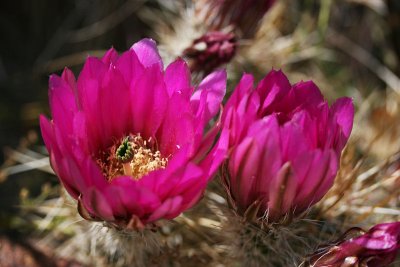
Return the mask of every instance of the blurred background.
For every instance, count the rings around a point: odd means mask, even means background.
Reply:
[[[222,14],[231,14],[236,11],[208,7],[212,1],[132,0],[70,0],[66,1],[44,0],[0,1],[0,149],[0,260],[1,266],[82,266],[72,260],[53,257],[53,249],[34,246],[29,240],[36,240],[52,229],[49,225],[41,228],[37,221],[46,216],[46,211],[35,209],[44,201],[58,197],[60,193],[57,179],[52,173],[41,138],[38,123],[39,113],[49,116],[48,95],[48,78],[51,73],[60,74],[64,67],[68,66],[78,75],[81,67],[88,55],[100,56],[112,46],[120,52],[127,49],[135,42],[144,37],[150,37],[156,40],[167,62],[179,56],[186,58],[191,64],[193,72],[199,77],[214,68],[227,66],[229,73],[230,91],[243,72],[252,72],[259,79],[273,68],[282,68],[288,75],[292,83],[302,80],[313,79],[329,100],[345,95],[353,97],[357,108],[356,125],[353,133],[354,155],[352,163],[364,157],[367,166],[373,166],[396,155],[400,147],[399,137],[400,123],[400,0],[277,0],[274,4],[262,11],[246,7],[241,14],[242,21],[215,23]],[[231,45],[224,55],[205,62],[200,56],[210,48],[207,33],[212,31],[218,31],[224,34],[220,42]],[[391,168],[398,169],[398,158],[391,161]],[[230,0],[228,5],[246,1]],[[247,1],[251,4],[264,1]],[[214,57],[212,50],[207,56]]]

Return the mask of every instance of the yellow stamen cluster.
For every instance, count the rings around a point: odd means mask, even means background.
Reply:
[[[118,141],[106,151],[102,151],[99,156],[95,157],[97,162],[101,168],[103,173],[108,178],[106,179],[111,180],[118,176],[125,175],[131,176],[133,180],[138,180],[150,172],[156,170],[165,168],[168,162],[168,157],[163,157],[157,147],[156,142],[151,141],[151,138],[147,140],[143,139],[140,134],[134,135],[131,134],[123,138]]]
[[[129,142],[132,148],[132,158],[128,163],[123,163],[124,167],[124,174],[132,176],[134,179],[138,179],[152,171],[163,168],[167,165],[168,159],[162,157],[160,151],[157,150],[155,151],[148,147],[151,142],[151,138],[147,141],[143,139],[140,135],[134,135],[136,136],[131,136]]]

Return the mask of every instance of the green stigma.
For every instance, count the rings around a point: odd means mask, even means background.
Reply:
[[[131,143],[129,137],[126,137],[116,151],[116,157],[120,162],[125,163],[129,162],[133,157],[134,156],[133,152],[133,148]]]

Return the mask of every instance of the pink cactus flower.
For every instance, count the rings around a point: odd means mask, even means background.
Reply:
[[[311,81],[301,82],[291,85],[285,75],[280,71],[272,70],[253,90],[253,79],[251,75],[245,74],[225,106],[222,120],[223,126],[220,141],[229,147],[230,155],[223,169],[223,178],[231,205],[240,214],[252,220],[267,222],[275,222],[298,215],[320,200],[331,187],[338,170],[341,153],[350,135],[353,123],[354,109],[351,99],[347,98],[340,98],[330,108],[317,86]]]
[[[154,41],[144,38],[120,56],[112,48],[100,59],[92,57],[88,58],[77,80],[69,69],[65,69],[61,76],[51,75],[49,85],[49,95],[52,121],[40,116],[40,125],[45,144],[49,152],[51,165],[70,195],[78,201],[78,210],[84,219],[105,221],[110,225],[126,229],[142,229],[160,219],[172,219],[195,204],[202,195],[207,183],[218,168],[225,156],[225,151],[220,147],[211,148],[219,128],[217,124],[204,134],[210,120],[219,112],[221,103],[225,93],[226,79],[226,71],[216,71],[206,77],[195,91],[191,84],[190,72],[185,62],[179,59],[169,65],[165,70]]]
[[[397,253],[400,248],[400,222],[395,222],[391,223],[385,223],[376,225],[367,232],[347,240],[335,242],[336,244],[320,250],[313,255],[309,264],[314,267],[340,267],[344,266],[349,267],[357,267],[361,266],[370,267],[382,267],[387,266],[393,262],[396,258]],[[347,234],[351,233],[352,228]]]

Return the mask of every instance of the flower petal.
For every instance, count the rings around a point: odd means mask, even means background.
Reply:
[[[295,197],[295,192],[298,186],[298,184],[292,172],[291,164],[288,162],[286,162],[278,173],[276,177],[272,180],[269,188],[268,217],[271,221],[278,220],[282,217],[289,212],[289,210],[293,205],[293,200]]]
[[[115,62],[118,58],[118,54],[116,50],[114,48],[110,48],[104,55],[101,60],[105,65],[110,65],[110,64]]]
[[[147,69],[135,84],[131,84],[131,97],[130,95],[131,102],[133,125],[133,133],[140,133],[147,139],[154,136],[162,121],[166,111],[168,98],[167,97],[167,93],[163,79],[162,73],[157,66],[152,66]]]
[[[163,202],[161,206],[158,207],[152,214],[148,219],[147,222],[152,222],[162,218],[166,218],[166,219],[175,217],[179,214],[181,210],[182,198],[181,196],[174,196],[176,197],[169,198]]]
[[[90,187],[86,192],[86,194],[82,196],[83,201],[88,211],[104,220],[108,221],[112,221],[115,219],[112,208],[108,202],[106,197],[98,189],[94,187]]]
[[[111,66],[105,73],[101,83],[101,88],[98,93],[98,102],[96,103],[101,113],[97,114],[98,120],[102,120],[101,128],[105,134],[106,138],[112,141],[113,138],[117,139],[120,138],[130,130],[131,126],[130,101],[124,101],[130,97],[130,92],[128,87],[125,83],[122,74],[115,67]],[[112,145],[110,143],[106,145]]]
[[[76,103],[73,89],[63,79],[56,75],[51,75],[49,82],[50,91],[49,89],[50,107],[53,118],[53,121],[58,124],[64,136],[68,136],[72,134],[72,126],[74,114],[79,111]]]
[[[144,71],[144,67],[140,62],[138,58],[138,57],[133,49],[129,49],[129,50],[125,52],[117,59],[115,63],[115,67],[120,71],[124,79],[126,84],[130,87],[137,82],[137,81],[142,75]]]
[[[299,181],[302,181],[297,192],[295,201],[298,210],[303,210],[307,208],[311,205],[319,201],[331,186],[336,173],[338,167],[335,154],[330,150],[326,151],[316,150],[313,155],[312,161],[308,162],[309,167],[306,165],[302,167],[298,165],[298,168],[305,168],[308,169],[308,173],[305,176],[305,178],[298,177]],[[309,156],[305,156],[305,158],[310,158]],[[294,171],[299,173],[298,169]]]
[[[139,187],[137,182],[130,177],[124,176],[123,177],[119,177],[112,180],[111,186],[115,188],[115,196],[119,196],[121,203],[125,208],[129,214],[134,214],[140,218],[152,213],[161,204],[159,198],[155,193],[144,187]]]
[[[159,147],[161,152],[166,156],[171,155],[178,149],[188,145],[192,147],[195,142],[195,121],[192,114],[191,115],[189,104],[184,98],[181,94],[175,93],[169,100],[169,101],[162,124],[159,129],[156,136],[159,143]],[[191,153],[193,152],[191,148]]]
[[[336,138],[339,146],[341,150],[347,141],[350,135],[353,126],[354,110],[354,106],[351,98],[344,97],[337,100],[332,106],[330,112],[336,121],[336,122],[341,129],[343,136],[337,136]]]
[[[156,43],[153,39],[145,38],[134,44],[132,47],[138,57],[139,60],[144,67],[150,67],[156,64],[160,71],[161,70],[163,69],[163,64],[160,56],[158,52]]]
[[[205,77],[191,98],[192,108],[196,114],[199,108],[200,100],[203,93],[207,95],[207,114],[206,118],[208,120],[215,116],[219,110],[222,101],[225,94],[226,87],[226,83],[227,75],[225,70],[217,70]]]
[[[256,89],[260,96],[260,98],[264,100],[262,106],[260,110],[261,114],[265,114],[266,112],[270,112],[273,107],[269,107],[279,101],[288,93],[291,88],[291,86],[287,78],[281,70],[277,71],[273,70],[262,80],[261,80]]]
[[[232,94],[227,102],[224,107],[225,111],[233,107],[239,106],[239,104],[244,97],[248,94],[250,94],[253,89],[254,77],[250,74],[245,73],[234,90]],[[222,121],[226,120],[223,116]]]
[[[185,61],[180,58],[172,63],[166,68],[164,78],[167,90],[170,97],[176,92],[181,93],[184,97],[189,99],[192,93],[193,89],[190,84],[190,71]]]

